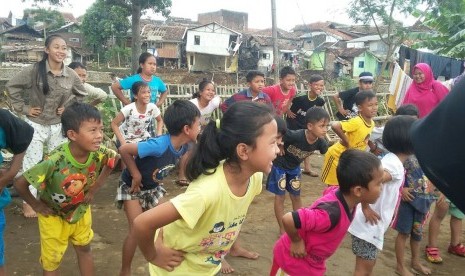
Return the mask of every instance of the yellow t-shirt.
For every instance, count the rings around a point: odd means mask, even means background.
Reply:
[[[350,119],[346,121],[340,121],[342,129],[348,137],[349,144],[349,148],[357,149],[365,151],[368,144],[369,137],[375,125],[374,121],[371,119],[368,125],[363,118],[359,114],[358,116]],[[331,147],[333,147],[332,152],[337,153],[338,157],[344,152],[347,148],[343,146],[339,141]]]
[[[223,163],[221,163],[213,175],[203,175],[191,183],[185,193],[170,200],[183,218],[163,227],[163,242],[165,246],[186,252],[184,261],[172,273],[150,264],[150,275],[214,275],[219,272],[222,257],[227,254],[238,235],[247,213],[248,208],[255,196],[261,193],[263,173],[256,173],[251,177],[246,194],[241,197],[235,196],[230,190],[226,181],[223,169]]]

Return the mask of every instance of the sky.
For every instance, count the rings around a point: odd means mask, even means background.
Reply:
[[[276,0],[277,24],[279,28],[289,30],[298,25],[320,21],[331,21],[348,24],[353,24],[347,15],[346,10],[351,0],[324,0],[320,1],[306,0]],[[197,20],[197,14],[207,12],[215,11],[222,9],[244,12],[248,13],[249,28],[260,29],[271,28],[271,0],[236,0],[232,1],[220,0],[172,0],[171,15],[177,17],[183,17]],[[30,0],[23,2],[20,0],[3,0],[0,12],[0,17],[7,17],[10,10],[15,18],[21,18],[23,14],[23,10],[27,8],[31,8],[34,2]],[[61,11],[72,12],[75,17],[82,16],[95,0],[68,0],[69,3],[58,9]],[[158,19],[154,14],[150,18]],[[318,7],[314,4],[317,3]]]

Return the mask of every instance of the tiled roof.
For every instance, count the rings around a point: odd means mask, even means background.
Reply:
[[[181,42],[184,34],[186,30],[186,27],[180,26],[157,26],[148,24],[143,27],[141,34],[142,38],[146,41],[148,40],[165,41],[177,41]]]
[[[278,48],[281,50],[297,50],[299,47],[299,42],[294,40],[282,39],[278,39]],[[273,41],[272,37],[268,36],[264,36],[254,35],[249,38],[249,39],[254,40],[261,46],[271,46],[273,45]]]

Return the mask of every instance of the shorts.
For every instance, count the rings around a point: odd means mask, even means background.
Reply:
[[[412,205],[405,201],[401,201],[398,208],[397,213],[391,227],[400,233],[406,235],[410,234],[412,239],[416,241],[421,241],[423,236],[423,228],[427,218],[428,213],[422,213],[416,210]]]
[[[325,157],[321,175],[321,181],[326,184],[328,185],[332,185],[337,186],[338,184],[337,176],[336,172],[337,164],[338,166],[339,157],[334,155],[329,151],[325,154]]]
[[[40,235],[41,251],[40,261],[44,270],[49,271],[55,271],[59,266],[63,256],[66,251],[69,242],[76,246],[84,246],[89,245],[94,235],[92,228],[91,229],[92,223],[91,208],[89,207],[84,215],[80,220],[73,224],[68,222],[59,216],[55,216],[51,215],[46,217],[38,213],[38,222]]]
[[[5,251],[4,236],[3,237],[6,224],[5,216],[4,211],[3,209],[0,209],[0,267],[3,267],[4,265],[4,255]]]
[[[465,218],[465,214],[453,204],[450,200],[446,199],[446,200],[449,204],[449,209],[448,213],[452,216],[458,219],[463,220]]]
[[[368,242],[353,235],[351,235],[352,237],[352,251],[356,256],[361,258],[365,260],[375,260],[379,251],[376,246]]]
[[[122,209],[124,201],[134,200],[138,200],[143,210],[148,210],[153,208],[158,205],[160,199],[166,194],[166,190],[160,185],[152,189],[146,190],[142,190],[139,192],[133,194],[129,193],[130,187],[124,181],[120,180],[119,185],[117,189],[117,194],[115,200],[116,207],[119,209]]]
[[[266,189],[272,193],[279,195],[285,195],[286,190],[293,195],[300,196],[301,184],[300,180],[301,178],[301,170],[299,166],[297,168],[290,170],[283,169],[273,165],[270,173],[267,178]]]

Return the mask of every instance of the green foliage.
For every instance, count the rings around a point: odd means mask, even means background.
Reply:
[[[131,54],[131,49],[129,48],[122,47],[118,46],[114,46],[109,49],[105,52],[105,58],[108,63],[116,66],[121,67],[121,64],[128,64],[126,63],[130,60]]]
[[[47,9],[41,8],[35,9],[27,9],[24,11],[24,15],[23,19],[27,21],[29,26],[33,26],[38,23],[43,23],[44,29],[47,31],[57,29],[65,24],[64,18],[60,12],[56,10]]]

